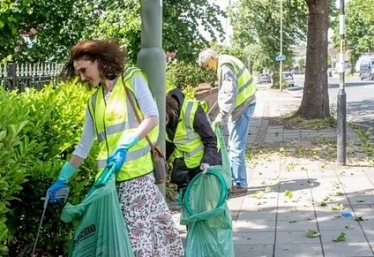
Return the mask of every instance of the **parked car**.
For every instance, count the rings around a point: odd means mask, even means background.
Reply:
[[[288,86],[293,87],[294,85],[294,79],[292,73],[289,71],[284,71],[283,73],[282,71],[282,76],[284,81],[286,82]]]
[[[269,74],[265,73],[264,73],[260,75],[259,78],[258,82],[259,84],[266,83],[271,83],[271,78]]]
[[[359,69],[360,79],[362,80],[367,79],[374,80],[374,56],[365,57],[367,56],[363,57],[362,56],[359,60],[360,64],[360,71]]]

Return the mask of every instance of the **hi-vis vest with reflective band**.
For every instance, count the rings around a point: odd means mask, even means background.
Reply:
[[[253,79],[248,70],[241,61],[236,58],[232,56],[226,55],[220,55],[217,72],[219,81],[220,81],[221,69],[222,65],[227,64],[231,65],[238,80],[238,94],[236,99],[235,108],[239,106],[246,101],[252,96],[254,95],[257,89],[257,86]]]
[[[124,133],[132,133],[137,128],[139,124],[137,120],[132,107],[128,99],[122,81],[119,77],[106,104],[104,100],[104,91],[101,86],[88,101],[88,107],[94,122],[99,148],[99,153],[97,157],[97,163],[99,171],[96,177],[97,179],[107,164],[106,161],[109,155],[116,149],[119,140]],[[123,181],[138,177],[150,173],[153,169],[153,165],[150,153],[150,146],[144,138],[129,150],[127,154],[125,163],[119,172],[117,177],[117,181]],[[140,69],[134,67],[127,70],[124,75],[124,83],[131,93],[133,92],[132,77],[136,74],[144,76]],[[158,139],[159,126],[157,125],[148,135],[153,143]],[[135,97],[131,94],[137,112],[140,118],[143,118],[142,114],[137,105]]]
[[[180,120],[177,126],[175,136],[173,141],[170,140],[166,134],[166,140],[174,143],[178,152],[179,157],[184,158],[185,165],[189,168],[195,168],[200,165],[201,160],[203,156],[204,150],[204,146],[200,137],[199,134],[194,131],[193,126],[194,121],[196,112],[198,107],[200,103],[198,101],[190,100],[185,100],[182,106],[179,119]]]

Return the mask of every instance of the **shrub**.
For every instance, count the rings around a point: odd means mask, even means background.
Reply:
[[[181,62],[175,61],[177,62],[169,62],[167,68],[167,79],[173,81],[176,87],[183,89],[188,86],[195,88],[201,83],[214,83],[216,80],[216,76],[215,72],[209,71],[209,72],[195,64]]]
[[[2,257],[9,247],[9,256],[25,255],[30,253],[34,242],[43,208],[43,202],[39,199],[45,195],[47,189],[56,178],[64,162],[69,159],[69,155],[80,138],[81,130],[83,125],[86,102],[91,93],[75,84],[62,84],[55,88],[48,86],[40,91],[31,90],[20,94],[13,92],[0,91],[0,107],[2,111],[0,115],[0,147],[1,151],[0,166],[0,212],[4,218],[0,219],[0,241],[7,243],[1,245]],[[38,247],[43,255],[52,256],[57,256],[65,252],[72,229],[71,224],[67,225],[60,222],[60,214],[62,205],[49,205],[46,212],[46,218],[43,222],[43,228],[41,232]],[[94,157],[89,157],[80,168],[79,175],[75,176],[69,185],[74,193],[69,198],[70,202],[77,203],[83,198],[92,182],[96,169]],[[97,151],[96,147],[91,151]]]

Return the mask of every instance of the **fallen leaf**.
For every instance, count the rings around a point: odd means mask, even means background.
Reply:
[[[285,192],[285,196],[289,198],[290,199],[294,198],[293,197],[293,193],[291,191],[287,190]]]
[[[265,193],[271,192],[273,188],[269,186],[265,189]]]
[[[332,241],[336,242],[341,242],[346,240],[346,234],[342,232],[341,234],[340,232],[340,234],[337,238]]]
[[[320,237],[318,236],[322,235],[317,231],[309,229],[306,231],[306,236],[310,238]]]
[[[331,209],[334,210],[343,210],[345,208],[343,204],[339,204],[331,206]]]
[[[259,199],[260,199],[266,194],[262,191],[256,191],[256,192],[252,194],[252,197]]]

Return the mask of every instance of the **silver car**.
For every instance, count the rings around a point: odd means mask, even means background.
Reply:
[[[269,74],[265,73],[264,73],[260,75],[259,78],[258,82],[259,84],[266,83],[271,83],[271,78]]]
[[[292,73],[288,71],[284,71],[286,72],[282,72],[282,77],[283,77],[282,79],[286,82],[288,86],[293,87],[294,85],[294,79]]]

